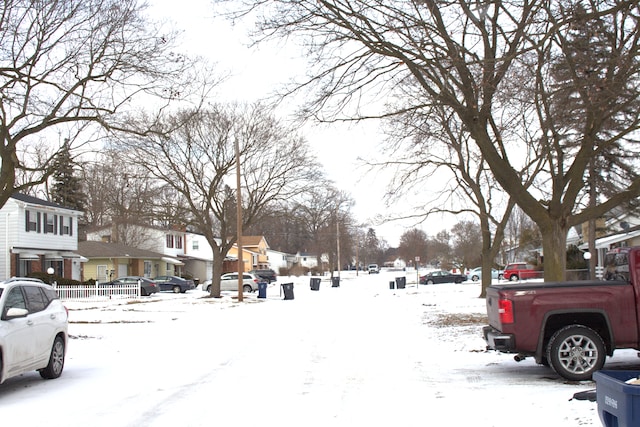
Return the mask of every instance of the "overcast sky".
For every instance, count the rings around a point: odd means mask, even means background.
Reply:
[[[261,45],[259,49],[248,47],[248,36],[245,28],[233,27],[223,19],[215,18],[213,8],[208,0],[191,0],[187,8],[183,3],[172,0],[149,0],[156,18],[172,21],[178,29],[184,30],[184,45],[187,52],[211,58],[219,67],[221,73],[230,73],[230,77],[219,89],[220,98],[230,101],[242,101],[251,102],[268,96],[297,74],[304,73],[306,63],[298,56],[295,47],[278,45]],[[378,149],[383,137],[374,122],[364,126],[337,125],[332,128],[308,126],[300,132],[309,142],[328,175],[340,190],[350,193],[356,202],[352,212],[359,222],[373,227],[379,237],[383,238],[392,246],[397,246],[402,233],[413,226],[414,222],[394,223],[380,225],[374,224],[373,217],[380,214],[398,214],[403,211],[400,203],[386,210],[382,199],[388,182],[383,174],[366,174],[357,157],[370,158]],[[431,236],[449,225],[439,217],[433,229],[423,229]]]

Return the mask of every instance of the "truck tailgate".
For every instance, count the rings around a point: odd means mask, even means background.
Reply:
[[[501,331],[501,326],[499,308],[499,304],[498,302],[500,297],[498,288],[491,286],[487,288],[486,295],[486,305],[489,325]]]

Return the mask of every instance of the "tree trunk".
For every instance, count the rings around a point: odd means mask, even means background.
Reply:
[[[558,219],[552,221],[548,230],[541,230],[542,234],[544,277],[544,281],[565,281],[566,259],[566,238],[568,230],[566,226],[562,225],[565,221],[562,219]]]
[[[481,259],[481,266],[482,270],[481,281],[481,289],[480,298],[486,297],[486,288],[491,285],[492,279],[492,266],[494,257],[492,254],[492,238],[488,218],[481,216],[480,220],[482,240]]]
[[[221,277],[223,269],[223,265],[224,257],[221,253],[221,248],[216,248],[219,250],[214,250],[213,261],[213,270],[212,283],[210,293],[210,297],[217,298],[221,298]]]

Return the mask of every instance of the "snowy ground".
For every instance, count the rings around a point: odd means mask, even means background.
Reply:
[[[341,286],[333,289],[325,277],[319,291],[310,291],[309,278],[294,278],[294,300],[282,300],[280,285],[270,284],[266,300],[251,295],[239,304],[228,295],[220,299],[209,299],[199,290],[182,295],[159,294],[134,304],[105,304],[69,303],[71,336],[63,377],[46,382],[35,372],[11,379],[0,386],[0,420],[23,426],[260,426],[438,426],[601,426],[595,402],[572,400],[574,393],[595,388],[595,382],[569,383],[530,359],[517,364],[510,355],[486,352],[480,329],[486,323],[484,300],[479,298],[479,283],[447,284],[415,287],[415,277],[407,277],[407,289],[389,289],[389,282],[402,272],[384,272],[378,275],[342,273]],[[619,351],[606,368],[640,369],[636,351]]]

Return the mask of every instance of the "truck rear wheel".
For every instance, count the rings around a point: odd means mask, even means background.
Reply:
[[[604,342],[597,332],[585,326],[579,325],[571,325],[558,330],[551,338],[547,347],[546,357],[550,365],[554,371],[564,378],[573,381],[589,380],[594,372],[601,369],[604,364],[606,355]]]

